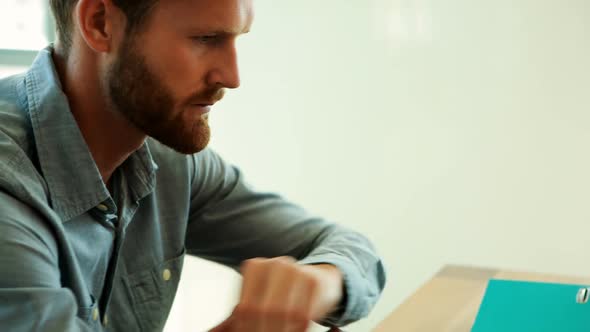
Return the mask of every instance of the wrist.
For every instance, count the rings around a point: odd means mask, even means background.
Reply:
[[[321,304],[319,309],[320,315],[316,318],[320,320],[339,309],[343,301],[344,295],[344,278],[343,274],[336,266],[329,264],[314,264],[307,267],[312,270],[315,274],[319,276],[321,293]]]

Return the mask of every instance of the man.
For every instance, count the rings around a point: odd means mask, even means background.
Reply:
[[[385,283],[383,265],[363,236],[309,215],[305,211],[275,195],[257,192],[246,185],[238,169],[229,165],[207,147],[209,136],[208,113],[226,90],[240,86],[235,45],[236,37],[249,30],[253,17],[252,0],[50,0],[58,30],[58,42],[41,52],[27,73],[0,80],[0,306],[0,325],[4,331],[157,331],[163,328],[177,288],[185,252],[241,270],[243,281],[239,303],[231,315],[212,331],[305,331],[312,319],[327,326],[341,326],[364,317],[375,303]]]

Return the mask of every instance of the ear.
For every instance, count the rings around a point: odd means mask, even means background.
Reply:
[[[114,43],[113,39],[116,29],[123,29],[124,21],[120,20],[120,10],[113,4],[111,0],[79,0],[75,12],[78,30],[89,48],[100,53],[108,53],[113,49]]]

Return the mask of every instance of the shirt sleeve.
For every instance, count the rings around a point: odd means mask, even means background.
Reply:
[[[275,194],[255,191],[245,182],[239,169],[227,163],[211,150],[205,150],[193,157],[194,164],[190,213],[186,242],[188,253],[229,266],[236,269],[243,260],[259,257],[293,256],[302,264],[318,264],[325,263],[335,265],[344,274],[345,298],[339,310],[319,323],[332,326],[343,326],[366,316],[375,304],[385,284],[385,276],[383,264],[369,241],[361,234],[309,214],[305,210]]]
[[[3,331],[90,331],[89,326],[76,316],[78,309],[74,295],[69,289],[61,287],[59,266],[56,243],[50,231],[39,216],[34,213],[29,207],[0,190],[0,272],[0,320]]]

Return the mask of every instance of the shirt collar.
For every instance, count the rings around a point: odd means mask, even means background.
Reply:
[[[69,107],[68,100],[62,89],[52,58],[53,47],[50,46],[40,52],[25,76],[25,86],[28,102],[28,110],[31,122],[41,170],[48,187],[50,204],[64,222],[88,211],[110,198],[110,194],[104,183],[97,167]],[[129,176],[128,184],[137,201],[153,190],[156,167],[148,147],[145,143],[141,148],[130,156],[123,167],[123,176]]]

